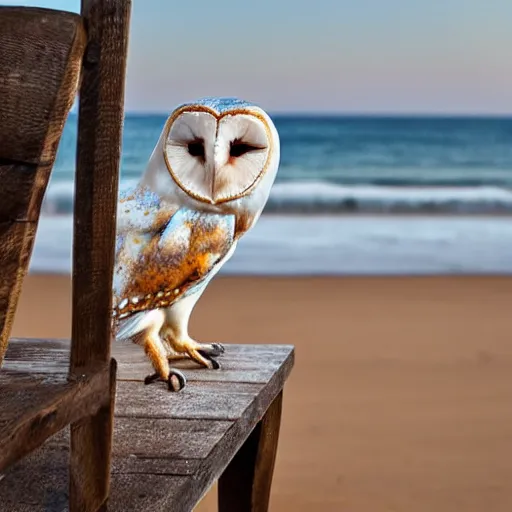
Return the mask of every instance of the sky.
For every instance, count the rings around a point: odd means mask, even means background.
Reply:
[[[250,100],[273,112],[480,114],[512,114],[512,69],[510,54],[512,46],[512,0],[254,0],[248,3],[237,0],[181,0],[133,0],[132,6],[126,86],[126,111],[169,112],[179,103],[203,96],[235,96]],[[47,7],[78,12],[80,2],[76,0],[23,0],[8,2],[0,1],[0,5],[10,4]]]

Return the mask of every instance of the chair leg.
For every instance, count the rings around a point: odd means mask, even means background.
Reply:
[[[248,438],[225,470],[218,483],[218,498],[219,512],[267,512],[268,508],[280,427],[282,404],[282,390],[270,406],[262,419],[256,426]]]
[[[110,404],[100,409],[96,415],[84,418],[71,425],[70,447],[69,484],[69,512],[96,512],[100,510],[106,510],[106,501],[109,494],[111,462],[113,421],[116,385],[116,361],[112,358],[110,366]]]

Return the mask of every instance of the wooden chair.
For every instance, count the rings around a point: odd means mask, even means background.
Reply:
[[[96,510],[106,501],[109,485],[112,421],[116,364],[110,357],[111,283],[113,268],[118,175],[122,129],[126,53],[130,2],[115,0],[82,0],[82,15],[45,9],[0,7],[0,364],[5,353],[19,294],[32,249],[44,193],[50,177],[63,127],[81,79],[73,250],[73,296],[72,343],[65,362],[66,372],[49,376],[36,370],[19,373],[16,365],[4,364],[0,381],[0,471],[34,450],[62,428],[71,425],[69,498],[72,510]],[[23,359],[27,354],[27,348],[13,345],[13,353]],[[51,353],[51,346],[37,343],[43,353]]]
[[[160,506],[175,511],[191,511],[214,482],[219,479],[219,509],[224,512],[267,511],[279,430],[284,383],[293,366],[294,350],[290,345],[227,345],[220,372],[207,372],[187,362],[188,386],[178,394],[169,393],[164,387],[142,385],[150,367],[144,353],[135,344],[114,344],[111,357],[111,292],[130,0],[82,0],[82,15],[44,9],[0,7],[0,364],[0,476],[0,511],[111,511],[153,510]],[[73,248],[72,340],[9,339],[13,317],[35,237],[42,199],[48,182],[65,121],[80,84]]]

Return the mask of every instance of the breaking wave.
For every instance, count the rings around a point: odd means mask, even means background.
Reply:
[[[302,181],[304,182],[280,182],[274,184],[264,212],[270,213],[444,213],[512,213],[512,189],[493,186],[455,187],[401,187],[362,185],[346,186],[323,182]],[[50,185],[44,199],[42,213],[46,215],[72,214],[73,208],[73,182],[57,182]],[[133,181],[127,180],[122,182],[120,188],[123,189],[132,185]]]

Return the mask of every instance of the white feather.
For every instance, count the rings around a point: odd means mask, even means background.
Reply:
[[[150,311],[137,313],[132,315],[124,320],[120,325],[116,335],[116,341],[124,341],[132,338],[136,335],[159,324],[163,324],[165,314],[163,310],[156,309]]]

